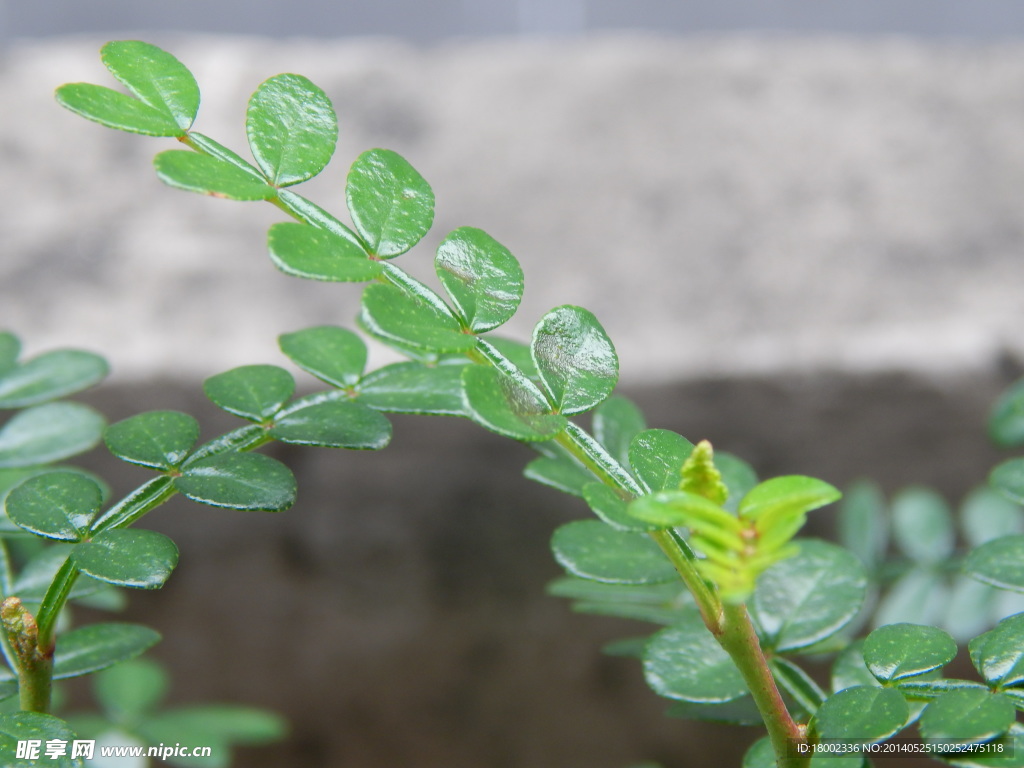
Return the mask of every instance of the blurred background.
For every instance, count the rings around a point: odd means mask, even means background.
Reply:
[[[315,201],[340,214],[345,168],[363,149],[381,145],[400,151],[435,186],[436,231],[403,262],[412,273],[430,280],[431,248],[456,225],[478,225],[509,247],[524,265],[528,289],[513,331],[522,338],[551,306],[575,302],[596,312],[619,349],[623,391],[642,405],[651,423],[740,454],[763,474],[814,474],[840,486],[870,476],[888,493],[912,483],[935,486],[955,504],[1000,460],[983,433],[990,402],[1022,372],[1024,356],[1024,6],[1015,0],[737,0],[688,2],[587,0],[142,3],[125,0],[0,0],[0,188],[0,317],[32,353],[66,345],[91,349],[112,360],[112,381],[84,397],[115,420],[149,408],[176,408],[198,414],[210,436],[233,425],[202,398],[201,380],[237,364],[286,363],[276,348],[276,334],[322,323],[351,324],[359,296],[354,287],[302,283],[276,273],[265,257],[264,233],[275,211],[166,190],[153,176],[148,159],[171,143],[114,133],[59,110],[51,90],[65,81],[111,82],[96,54],[105,40],[136,36],[164,46],[194,70],[205,98],[197,128],[241,151],[245,100],[260,80],[284,70],[305,73],[334,99],[342,128],[336,161],[307,188]],[[247,515],[174,504],[152,518],[183,550],[179,570],[160,594],[133,595],[129,617],[156,625],[166,638],[156,653],[174,670],[177,701],[230,700],[277,709],[293,722],[287,744],[243,754],[244,766],[619,768],[648,759],[672,768],[736,764],[753,732],[667,720],[634,661],[601,655],[604,642],[646,631],[641,625],[573,614],[543,589],[558,573],[546,545],[557,524],[586,514],[582,505],[519,476],[531,453],[459,420],[396,419],[395,442],[381,455],[279,450],[300,478],[300,503],[282,516]],[[125,492],[144,478],[97,452],[88,462]],[[832,515],[824,512],[817,531],[829,534]]]

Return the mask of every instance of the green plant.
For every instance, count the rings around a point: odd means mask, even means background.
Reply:
[[[193,129],[200,93],[192,74],[168,53],[139,41],[105,45],[102,59],[129,94],[90,84],[68,84],[57,91],[63,106],[112,128],[175,139],[187,148],[157,154],[156,174],[170,186],[217,197],[269,202],[294,219],[271,226],[267,244],[274,264],[286,274],[317,280],[371,283],[363,291],[358,322],[364,332],[410,359],[367,372],[364,341],[348,329],[321,326],[281,336],[283,354],[333,388],[292,401],[294,383],[286,370],[252,365],[215,376],[204,387],[211,401],[252,423],[194,449],[197,427],[189,415],[166,412],[146,413],[107,429],[105,442],[116,456],[158,471],[157,477],[101,514],[93,485],[56,477],[19,485],[7,499],[12,521],[38,535],[77,541],[34,617],[20,611],[4,621],[25,709],[38,719],[0,720],[0,731],[17,737],[16,725],[66,727],[43,716],[49,669],[38,670],[36,656],[51,649],[55,618],[80,574],[125,586],[159,586],[173,567],[171,545],[130,526],[174,492],[213,505],[276,510],[289,506],[295,488],[285,467],[249,451],[271,440],[352,448],[382,448],[391,432],[382,412],[466,417],[501,435],[528,443],[540,454],[526,469],[527,476],[582,499],[598,519],[573,522],[555,532],[552,549],[569,576],[551,588],[587,609],[664,624],[651,638],[618,644],[615,651],[642,655],[646,679],[679,716],[764,725],[768,735],[750,748],[744,766],[862,765],[865,750],[916,724],[929,754],[956,765],[1023,765],[1024,732],[1015,715],[1024,705],[1024,616],[1011,616],[969,641],[970,655],[983,683],[940,677],[958,646],[943,629],[913,622],[881,625],[861,643],[851,643],[869,586],[869,575],[858,555],[827,541],[795,538],[809,513],[837,501],[840,492],[823,481],[797,475],[759,481],[747,463],[664,429],[648,429],[635,405],[613,395],[619,369],[614,347],[594,315],[579,306],[557,306],[538,321],[529,345],[491,335],[515,315],[523,289],[523,273],[511,252],[481,230],[463,226],[443,239],[433,260],[441,294],[406,273],[392,261],[412,249],[433,225],[433,192],[407,161],[387,149],[365,151],[349,168],[345,193],[352,227],[292,190],[324,169],[334,152],[337,123],[327,94],[299,75],[276,75],[260,85],[249,102],[245,123],[254,164]],[[966,556],[965,572],[996,587],[1024,591],[1021,535],[993,538]],[[820,684],[803,668],[804,659],[836,656],[829,684]],[[97,545],[106,547],[102,566],[80,552]],[[129,579],[107,567],[123,552]],[[591,412],[591,432],[571,419]],[[828,747],[842,750],[841,757],[813,754]],[[1018,470],[996,469],[997,476],[1019,478]]]

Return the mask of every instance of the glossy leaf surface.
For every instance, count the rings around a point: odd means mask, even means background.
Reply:
[[[359,336],[350,330],[335,326],[319,326],[281,335],[278,340],[281,351],[298,366],[321,380],[340,388],[352,387],[358,383],[365,369],[368,351],[365,344]]]
[[[215,157],[186,150],[168,150],[157,155],[154,159],[154,165],[158,177],[171,187],[216,197],[242,201],[264,200],[273,198],[276,193],[275,189],[262,180],[231,163]]]
[[[206,396],[219,407],[235,415],[257,422],[265,421],[274,415],[294,393],[295,381],[289,372],[276,366],[266,365],[250,365],[236,368],[206,379],[202,387]]]
[[[511,252],[484,231],[470,227],[461,227],[448,235],[438,247],[435,262],[435,269],[442,284],[451,297],[462,320],[475,333],[488,331],[500,326],[513,317],[519,305],[523,293],[524,279],[521,267]]]
[[[770,567],[759,577],[750,608],[752,617],[760,628],[765,645],[776,652],[794,651],[814,645],[837,633],[857,616],[866,594],[867,579],[860,561],[846,550],[827,542],[815,540],[799,540],[799,553]]]
[[[342,400],[334,400],[323,402],[317,402],[300,408],[290,409],[276,420],[269,433],[273,438],[282,442],[301,445],[366,450],[377,450],[386,446],[392,435],[391,425],[387,418],[377,411],[357,402]]]
[[[670,698],[699,703],[722,703],[738,699],[748,692],[738,668],[691,609],[689,619],[678,625],[659,631],[650,639],[644,655],[644,674],[649,686],[658,694]]]
[[[428,366],[417,362],[404,362],[382,367],[368,374],[359,384],[358,401],[372,408],[386,412],[416,414],[451,415],[466,415],[463,399],[462,373],[464,365],[445,364]]]
[[[1016,713],[1011,700],[1000,694],[994,694],[982,688],[967,688],[948,692],[931,702],[925,709],[919,722],[919,729],[924,740],[945,743],[975,743],[987,741],[1007,731],[1015,719]]]
[[[382,273],[382,263],[371,259],[360,246],[341,236],[327,230],[293,222],[280,222],[271,226],[268,232],[268,248],[272,261],[283,273],[296,277],[321,281],[350,282],[366,282],[374,279]]]
[[[391,258],[407,251],[423,238],[433,223],[434,207],[434,195],[429,185],[409,163],[397,153],[384,149],[373,149],[361,154],[351,167],[347,178],[346,197],[349,210],[356,228],[372,253],[382,258]]]
[[[133,416],[109,426],[104,434],[104,440],[111,453],[124,461],[156,469],[165,470],[175,467],[184,459],[195,444],[199,435],[199,424],[191,415],[175,411],[152,411]]]
[[[291,506],[294,502],[296,491],[295,478],[286,466],[275,460],[261,454],[245,453],[216,455],[188,465],[181,476],[174,478],[174,486],[181,493],[194,501],[212,506],[244,510],[281,511]]]
[[[151,108],[166,115],[182,129],[188,129],[194,121],[198,111],[200,100],[199,88],[191,72],[172,55],[153,45],[140,41],[126,40],[109,42],[101,50],[101,59],[110,72],[138,99]]]
[[[894,689],[871,686],[856,686],[839,692],[829,697],[820,707],[814,717],[813,728],[821,740],[838,740],[860,743],[874,743],[887,738],[902,729],[909,715],[908,707],[902,695]],[[830,764],[830,760],[823,760],[824,765]]]
[[[631,442],[628,453],[630,463],[636,475],[652,492],[678,489],[681,479],[681,469],[683,464],[693,451],[693,444],[688,440],[677,433],[662,429],[651,429],[638,433]]]
[[[161,587],[170,575],[178,561],[178,548],[170,538],[155,531],[133,528],[107,530],[97,534],[89,541],[80,543],[72,550],[71,557],[74,563],[81,571],[98,580],[119,586],[133,588],[153,589]]]
[[[99,442],[104,426],[104,419],[93,409],[77,403],[59,402],[36,406],[17,413],[0,430],[0,468],[24,467],[59,461],[87,450]]]
[[[476,338],[463,332],[458,320],[452,315],[427,302],[411,296],[394,285],[375,284],[368,287],[363,293],[360,318],[366,330],[386,342],[392,341],[419,350],[441,353],[467,352],[476,345]]]
[[[971,659],[975,667],[990,686],[997,687],[1019,686],[1024,680],[1024,612],[1005,618],[993,629],[972,639],[968,646]]]
[[[652,526],[629,514],[626,500],[604,483],[596,482],[589,482],[581,488],[583,497],[593,512],[603,521],[614,528],[622,530],[641,531],[651,530]]]
[[[933,490],[925,488],[911,488],[900,492],[893,498],[891,507],[892,523],[895,541],[902,551],[913,560],[924,563],[938,563],[949,557],[953,551],[955,535],[952,523],[952,515],[948,505],[942,497]]]
[[[89,477],[81,473],[57,470],[32,477],[15,488],[8,494],[5,504],[7,515],[15,524],[40,536],[60,540],[76,541],[82,537],[102,505],[102,489]]]
[[[156,644],[160,639],[159,633],[145,626],[126,623],[100,623],[73,629],[58,638],[54,659],[54,679],[66,679],[91,673],[137,656]]]
[[[70,744],[77,736],[66,722],[52,715],[27,711],[15,711],[0,713],[0,763],[8,768],[37,768],[41,765],[54,766],[54,768],[76,768],[82,764],[79,760],[70,758],[70,751],[66,754],[51,759],[45,755],[45,743],[54,740]],[[18,757],[19,742],[34,740],[40,742],[39,759],[26,759]]]
[[[104,359],[90,353],[74,350],[57,350],[39,356],[8,370],[0,376],[0,408],[21,408],[59,398],[87,388],[103,379],[109,370]]]
[[[624,467],[630,467],[629,449],[633,439],[647,427],[642,411],[631,401],[621,396],[611,396],[598,405],[593,414],[593,433],[598,442],[605,448],[612,457]]]
[[[612,343],[594,315],[581,307],[566,305],[553,310],[543,317],[534,330],[531,349],[534,361],[546,390],[558,412],[569,415],[589,410],[605,399],[615,387],[618,376],[618,360]]]
[[[1024,592],[1024,535],[1014,535],[991,540],[970,552],[964,561],[963,568],[968,575],[978,580],[996,587]]]
[[[517,440],[534,441],[550,439],[566,428],[567,422],[563,416],[548,413],[545,405],[536,393],[523,384],[492,368],[480,365],[465,366],[462,376],[466,409],[476,422],[495,432]]]
[[[251,151],[258,165],[274,186],[287,186],[308,180],[322,171],[333,155],[338,133],[337,119],[332,105],[325,92],[303,76],[294,74],[280,74],[263,82],[252,95],[249,101],[246,119],[246,131]]]
[[[166,137],[180,137],[186,133],[172,118],[126,94],[106,87],[87,83],[70,83],[59,87],[56,92],[56,99],[62,106],[83,117],[111,128],[149,136]]]
[[[947,633],[935,627],[908,623],[886,625],[871,632],[864,641],[863,650],[864,659],[870,671],[883,683],[889,683],[920,675],[943,667],[953,659],[957,651],[956,641]]]
[[[552,547],[556,560],[572,575],[597,581],[621,584],[650,584],[670,581],[676,578],[675,570],[656,544],[643,534],[615,530],[600,521],[585,520],[569,523],[558,528],[552,537]]]

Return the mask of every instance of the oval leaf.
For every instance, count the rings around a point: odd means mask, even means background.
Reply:
[[[888,524],[885,499],[879,487],[871,481],[858,481],[847,489],[839,509],[838,524],[838,534],[840,543],[859,557],[866,566],[873,567],[883,561],[888,542]]]
[[[178,561],[178,548],[170,538],[155,531],[132,528],[105,530],[98,534],[90,541],[80,543],[72,550],[71,559],[80,570],[95,579],[119,586],[134,588],[153,589],[161,587],[170,575]]]
[[[174,486],[181,493],[194,501],[212,506],[244,510],[281,511],[289,507],[294,503],[296,492],[296,481],[290,470],[279,462],[264,455],[247,453],[216,455],[189,465],[181,476],[174,478]]]
[[[8,494],[5,504],[7,515],[15,524],[40,536],[59,540],[78,541],[88,529],[103,502],[103,492],[99,485],[86,475],[76,472],[58,470],[33,477],[20,484]]]
[[[362,153],[352,165],[347,178],[346,193],[348,207],[356,228],[372,253],[381,258],[391,258],[409,250],[428,232],[433,222],[434,208],[434,195],[429,185],[407,161],[395,152],[383,149],[375,149]]]
[[[841,495],[839,491],[828,483],[811,477],[794,475],[773,478],[757,485],[744,496],[738,507],[738,516],[755,521],[765,521],[803,514],[831,503],[839,499]]]
[[[523,293],[524,279],[521,267],[511,252],[483,231],[470,227],[462,227],[449,234],[438,247],[434,268],[442,284],[452,299],[466,326],[476,333],[493,330],[513,317],[519,305]]]
[[[677,577],[675,570],[658,546],[649,538],[642,534],[616,530],[600,521],[584,520],[563,525],[556,530],[552,539],[552,547],[556,560],[572,575],[601,582],[624,584],[649,584],[672,581]]]
[[[612,396],[601,403],[595,410],[593,416],[593,433],[596,440],[607,450],[610,455],[624,467],[629,466],[629,448],[632,441],[647,426],[642,412],[632,401],[620,396]]]
[[[279,336],[279,345],[283,353],[298,366],[320,379],[339,388],[353,387],[359,382],[365,369],[368,354],[365,343],[353,332],[337,326],[319,326]]]
[[[1014,535],[991,540],[970,552],[964,562],[963,569],[970,576],[980,581],[1003,589],[1024,592],[1024,535]]]
[[[359,402],[378,410],[395,413],[467,416],[463,398],[462,372],[465,365],[461,364],[425,365],[418,362],[406,362],[389,365],[371,372],[358,384]]]
[[[186,150],[170,150],[158,154],[153,160],[158,177],[169,186],[210,196],[242,201],[266,200],[274,197],[277,191],[260,178],[233,164],[219,158]]]
[[[961,510],[961,528],[971,549],[998,537],[1024,533],[1024,512],[1019,504],[1013,503],[989,487],[981,487],[973,490],[964,500]]]
[[[968,645],[970,656],[975,667],[990,686],[995,687],[1017,686],[1024,682],[1024,613],[1005,618],[993,629],[971,640]]]
[[[943,667],[953,659],[957,651],[956,641],[947,633],[935,627],[908,623],[888,624],[871,632],[864,641],[863,652],[865,662],[874,676],[884,684],[916,676]]]
[[[97,355],[75,350],[57,350],[37,357],[7,372],[0,380],[0,408],[21,408],[59,398],[87,388],[103,379],[109,371],[106,361]]]
[[[190,128],[196,117],[200,102],[199,88],[192,73],[174,56],[155,46],[141,41],[128,40],[108,42],[101,50],[101,59],[110,72],[139,100],[151,108],[167,116],[184,132]]]
[[[462,374],[466,410],[473,420],[492,431],[517,440],[538,441],[551,439],[566,428],[568,422],[563,416],[550,414],[536,391],[525,382],[519,382],[493,368],[481,365],[464,366]]]
[[[674,432],[662,429],[652,429],[641,432],[634,437],[629,448],[629,460],[635,474],[651,492],[678,489],[681,481],[681,469],[683,464],[693,451],[694,446],[689,440]]]
[[[45,745],[47,741],[56,741],[70,744],[77,736],[68,723],[52,715],[27,711],[17,711],[0,714],[0,764],[14,768],[29,768],[33,766],[48,765],[57,768],[75,768],[81,765],[80,761],[67,755],[58,756],[52,759],[46,756]],[[19,756],[20,742],[37,741],[41,744],[38,759],[26,759],[23,755]]]
[[[332,105],[325,92],[303,76],[294,74],[281,74],[264,81],[251,96],[247,109],[246,130],[252,154],[259,166],[274,186],[287,186],[308,180],[322,171],[334,153],[338,132],[337,119]]]
[[[360,319],[366,330],[386,343],[396,343],[401,346],[423,351],[442,353],[466,352],[476,346],[476,337],[465,334],[457,318],[435,306],[408,294],[396,286],[385,284],[373,284],[363,291]]]
[[[568,494],[581,497],[583,492],[582,488],[593,480],[593,474],[582,466],[565,457],[556,458],[543,456],[530,461],[524,469],[523,473],[526,478]]]
[[[375,279],[382,271],[381,262],[369,259],[361,247],[334,233],[308,225],[291,222],[280,222],[271,226],[268,233],[268,248],[272,260],[281,271],[291,276],[322,281],[353,282],[364,282]]]
[[[738,668],[697,616],[691,611],[687,622],[662,630],[651,637],[644,654],[644,674],[649,686],[661,696],[697,703],[722,703],[738,699],[747,693],[747,687]]]
[[[856,557],[840,547],[819,540],[801,540],[799,553],[771,566],[759,577],[751,604],[751,614],[761,631],[765,645],[777,653],[794,651],[814,645],[837,633],[855,618],[860,609],[866,594],[867,580],[863,567]]]
[[[870,686],[855,686],[841,691],[829,697],[816,712],[813,722],[813,728],[820,740],[827,740],[869,744],[885,739],[902,729],[909,716],[909,709],[903,696],[895,689]]]
[[[597,482],[588,482],[581,488],[583,497],[596,516],[608,525],[620,530],[645,531],[653,529],[650,525],[642,522],[628,513],[628,502],[611,488],[603,483]]]
[[[548,394],[559,412],[569,415],[589,410],[605,399],[615,387],[618,376],[618,361],[613,345],[594,315],[580,307],[566,305],[552,310],[539,322],[534,331],[531,349],[534,360]]]
[[[236,368],[206,379],[203,385],[205,395],[219,407],[235,415],[257,422],[264,422],[277,413],[294,392],[295,381],[289,372],[279,367],[268,365],[250,365]]]
[[[111,128],[143,135],[162,137],[181,137],[187,133],[169,116],[124,93],[102,86],[86,83],[71,83],[60,86],[56,92],[56,99],[60,105],[80,116]]]
[[[1012,701],[1002,694],[993,693],[983,688],[962,688],[944,693],[926,707],[919,721],[919,728],[924,741],[950,745],[977,743],[988,741],[1006,732],[1014,722],[1016,714]]]
[[[151,411],[134,416],[109,426],[104,435],[104,440],[111,454],[127,462],[156,469],[167,470],[177,466],[189,453],[199,436],[199,424],[191,415],[175,411]]]
[[[19,412],[8,421],[0,431],[0,468],[24,467],[59,461],[90,449],[99,442],[105,424],[102,416],[89,407],[77,403],[59,402],[41,405]]]
[[[927,488],[909,488],[900,492],[892,499],[891,510],[894,540],[903,552],[913,560],[923,563],[938,563],[944,561],[952,554],[955,542],[955,534],[952,521],[952,514],[946,501],[936,492]]]
[[[164,697],[169,687],[169,675],[159,663],[143,658],[139,658],[120,663],[99,673],[95,679],[94,687],[95,695],[104,710],[122,722],[125,718],[136,719],[151,712]]]
[[[160,641],[160,634],[145,626],[126,623],[101,623],[78,628],[59,636],[54,656],[54,670],[53,679],[66,679],[91,673],[111,666],[122,661],[136,657]]]
[[[269,433],[275,439],[286,443],[350,449],[377,450],[387,446],[392,434],[390,421],[378,412],[357,402],[338,400],[316,403],[291,410],[277,418]]]

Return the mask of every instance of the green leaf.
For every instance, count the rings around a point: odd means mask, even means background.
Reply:
[[[747,695],[740,698],[720,703],[696,703],[685,701],[674,701],[664,713],[669,717],[700,721],[752,726],[761,724],[762,720],[752,696]],[[776,768],[773,755],[772,761],[768,764],[769,768]]]
[[[156,644],[160,639],[159,633],[142,625],[123,623],[99,623],[74,629],[58,637],[54,658],[54,679],[66,679],[92,673],[137,656]]]
[[[377,278],[382,272],[382,262],[370,259],[362,247],[341,236],[324,229],[294,222],[280,222],[271,226],[268,232],[268,247],[271,259],[280,271],[291,276],[321,281],[348,282],[365,282]]]
[[[241,201],[269,200],[276,196],[276,189],[233,164],[219,158],[186,150],[169,150],[160,153],[153,159],[158,178],[172,187],[211,196]]]
[[[625,467],[630,466],[629,449],[633,439],[647,427],[642,411],[631,401],[621,396],[611,396],[598,405],[593,414],[593,435],[615,460]]]
[[[1009,499],[1019,504],[1024,504],[1024,458],[1015,458],[1004,462],[996,466],[990,474],[989,481],[992,487]]]
[[[1024,379],[1020,379],[1002,394],[994,405],[990,414],[988,425],[989,435],[996,444],[1005,447],[1018,447],[1024,444]]]
[[[912,568],[900,576],[884,595],[875,611],[873,623],[876,627],[903,621],[919,624],[936,624],[949,600],[948,588],[944,576],[931,567],[918,566]]]
[[[429,185],[407,161],[395,152],[384,149],[373,149],[361,154],[352,165],[347,178],[346,193],[347,203],[354,225],[372,253],[381,258],[392,258],[408,251],[428,232],[433,222],[434,208],[434,195]]]
[[[981,688],[965,688],[948,692],[931,702],[925,709],[919,722],[919,728],[924,741],[945,744],[968,744],[988,741],[1006,732],[1015,720],[1016,713],[1012,701],[1001,694],[993,693]]]
[[[484,231],[470,227],[462,227],[450,233],[439,245],[435,261],[435,269],[442,284],[450,296],[465,325],[476,334],[499,327],[513,317],[519,305],[523,293],[524,279],[521,267],[511,252]]]
[[[530,345],[512,339],[489,335],[485,338],[493,347],[524,375],[533,381],[539,381],[539,373],[533,360]]]
[[[737,512],[740,502],[758,483],[757,474],[749,464],[741,459],[727,452],[715,451],[712,462],[721,474],[721,480],[727,488],[728,498],[722,507],[731,512]]]
[[[792,475],[772,478],[759,484],[744,496],[739,505],[738,512],[740,516],[754,521],[763,522],[767,528],[771,523],[791,516],[802,515],[838,500],[841,494],[837,489],[825,482],[811,477]]]
[[[1024,535],[1014,535],[991,540],[970,552],[964,561],[963,570],[970,576],[980,581],[1002,589],[1024,592]]]
[[[872,673],[883,683],[889,683],[917,676],[943,667],[953,659],[957,652],[957,643],[950,635],[936,627],[905,623],[887,625],[872,631],[864,641],[863,650],[865,662]]]
[[[123,662],[100,672],[95,679],[94,688],[97,699],[105,711],[117,722],[136,719],[150,712],[162,701],[169,687],[169,680],[166,671],[157,663],[143,658],[139,658]]]
[[[323,402],[317,402],[298,408],[290,408],[276,420],[269,433],[275,439],[285,443],[326,447],[366,450],[378,450],[386,446],[390,440],[392,432],[390,421],[377,411],[357,402],[342,400],[331,400]]]
[[[567,458],[540,457],[531,461],[524,469],[524,476],[534,481],[571,495],[581,497],[585,486],[594,480],[593,474],[580,465],[573,462]]]
[[[361,338],[350,330],[335,326],[318,326],[279,336],[278,340],[281,351],[298,366],[323,381],[340,388],[354,387],[360,381],[366,366],[368,350]]]
[[[246,131],[251,151],[258,165],[274,186],[288,186],[308,180],[322,171],[334,153],[338,132],[337,119],[332,105],[325,92],[303,76],[294,74],[280,74],[263,82],[252,95],[249,101],[246,119]]]
[[[109,451],[115,456],[127,462],[159,470],[167,470],[178,466],[195,444],[199,435],[199,424],[191,415],[175,411],[152,411],[133,416],[109,426],[104,434],[104,440]]]
[[[16,413],[0,430],[0,468],[25,467],[59,461],[90,449],[99,442],[104,426],[104,419],[95,410],[77,403],[60,402],[41,405]]]
[[[73,548],[71,544],[57,543],[43,548],[31,557],[21,570],[11,591],[26,603],[37,603],[41,601],[58,571],[64,564]],[[70,597],[74,599],[93,594],[107,586],[87,576],[80,576],[76,581]]]
[[[597,482],[589,482],[582,487],[582,494],[584,499],[598,518],[614,528],[621,530],[638,531],[647,531],[653,529],[650,524],[644,523],[629,514],[627,501],[611,488],[603,483]]]
[[[552,537],[552,547],[556,560],[572,575],[597,581],[622,584],[650,584],[675,580],[676,573],[672,565],[654,542],[645,535],[615,530],[602,522],[594,520],[570,522],[558,528]]]
[[[15,524],[40,536],[53,539],[75,541],[82,537],[101,507],[103,499],[102,489],[89,477],[77,472],[58,470],[35,476],[20,484],[8,494],[5,504],[7,515]]]
[[[59,398],[87,388],[102,380],[107,374],[109,369],[104,359],[90,353],[74,350],[57,350],[39,356],[7,371],[0,378],[0,408],[21,408]]]
[[[652,429],[641,432],[634,437],[629,448],[629,461],[636,475],[651,492],[678,489],[681,481],[681,469],[683,464],[693,451],[693,445],[689,440],[674,432],[662,429]]]
[[[648,685],[661,696],[696,703],[722,703],[738,699],[748,692],[740,670],[691,608],[689,619],[683,623],[660,631],[651,637],[644,656],[644,672]]]
[[[980,487],[973,490],[963,502],[961,512],[961,522],[966,540],[971,548],[977,547],[986,542],[1004,536],[1024,533],[1024,512],[1019,504],[1015,504],[988,487]]]
[[[260,454],[246,453],[215,455],[189,465],[180,477],[174,478],[174,486],[181,493],[194,501],[212,506],[243,510],[280,511],[288,508],[294,503],[296,491],[296,481],[290,470],[280,462]]]
[[[975,667],[990,686],[994,688],[1000,688],[1024,684],[1024,613],[1005,618],[993,629],[971,640],[968,645],[970,656]]]
[[[562,416],[549,413],[546,406],[535,389],[506,375],[495,369],[484,365],[469,365],[464,368],[462,374],[466,409],[474,420],[486,428],[513,439],[532,441],[549,440],[565,429],[568,421]]]
[[[233,151],[213,139],[198,132],[189,132],[190,145],[199,152],[224,161],[244,172],[256,180],[264,182],[265,178],[259,169]]]
[[[807,672],[796,664],[782,657],[775,657],[769,660],[769,666],[781,692],[795,702],[797,708],[807,713],[814,713],[826,699],[826,694],[810,676]]]
[[[776,768],[777,764],[773,747],[768,737],[763,737],[752,744],[745,754],[742,763],[741,768]]]
[[[147,731],[151,733],[156,726],[170,737],[164,741],[181,739],[171,734],[182,733],[202,734],[230,744],[245,745],[256,745],[279,740],[287,734],[287,724],[282,718],[271,712],[251,707],[223,704],[194,706],[163,712],[147,724]],[[193,743],[201,743],[203,739],[189,739]]]
[[[37,768],[42,765],[51,766],[55,768],[75,768],[80,765],[80,761],[71,759],[69,755],[59,756],[53,759],[46,757],[45,742],[53,740],[62,741],[69,745],[77,737],[66,722],[52,715],[27,711],[0,713],[0,763],[7,768]],[[41,748],[37,759],[18,758],[18,743],[33,740],[41,742]]]
[[[86,83],[71,83],[60,86],[56,91],[56,99],[61,106],[83,117],[111,128],[149,136],[168,137],[180,137],[187,134],[172,118],[128,95],[103,86]]]
[[[170,538],[155,531],[133,528],[106,530],[97,534],[91,540],[80,543],[72,550],[71,559],[78,569],[97,580],[119,586],[132,588],[155,589],[161,587],[169,577],[178,561],[178,549]]]
[[[620,617],[666,625],[676,624],[685,618],[682,612],[684,607],[693,604],[689,594],[678,581],[641,585],[629,585],[601,582],[573,577],[564,577],[548,584],[548,594],[574,600],[573,609],[578,612]]]
[[[5,377],[16,367],[18,358],[21,351],[21,344],[19,339],[14,334],[4,331],[0,333],[0,377]]]
[[[397,363],[374,370],[358,383],[358,401],[372,408],[386,412],[462,416],[467,415],[463,400],[462,372],[466,362],[461,360],[456,364],[425,365],[418,362]]]
[[[760,629],[765,646],[778,654],[810,647],[836,634],[857,616],[866,594],[867,579],[860,561],[855,556],[838,546],[817,540],[801,540],[799,553],[770,567],[759,577],[750,608],[752,617]]]
[[[373,284],[363,291],[360,319],[367,331],[387,343],[393,342],[419,350],[444,353],[466,352],[476,346],[476,337],[464,332],[459,322],[452,314],[443,312],[437,307],[407,293],[394,285],[384,284]]]
[[[729,539],[727,549],[738,552],[743,546],[743,542],[740,538],[742,523],[735,517],[710,500],[695,493],[677,491],[662,491],[637,498],[629,504],[628,511],[630,515],[657,528],[671,528],[684,526],[702,530],[707,527]]]
[[[858,640],[848,645],[840,651],[833,663],[830,682],[833,691],[837,692],[854,686],[880,686],[879,682],[867,667],[863,653],[863,640]]]
[[[955,541],[951,512],[947,503],[939,494],[929,488],[908,488],[897,494],[892,501],[891,509],[894,538],[900,549],[913,560],[923,563],[941,563],[952,554]]]
[[[142,41],[111,41],[101,48],[101,59],[110,72],[139,100],[151,108],[166,115],[184,131],[190,128],[196,117],[200,102],[199,88],[191,72],[172,55],[153,45]]]
[[[602,402],[614,389],[618,376],[618,361],[613,345],[595,316],[581,307],[566,305],[548,312],[535,327],[531,349],[534,360],[547,393],[559,412],[568,415],[587,411]]]
[[[867,567],[874,568],[883,560],[888,543],[888,521],[886,515],[885,499],[880,489],[875,483],[868,481],[858,481],[847,489],[839,508],[838,523],[838,534],[840,543],[846,548],[856,554]]]
[[[856,686],[841,691],[829,697],[816,712],[812,726],[820,740],[838,741],[869,744],[881,741],[902,729],[909,716],[909,709],[903,697],[896,689],[869,686]],[[831,761],[822,761],[826,766]]]
[[[232,414],[257,422],[267,421],[277,413],[294,392],[295,382],[290,373],[280,367],[268,365],[247,365],[207,378],[203,386],[205,395],[219,407]]]
[[[953,579],[949,593],[941,626],[959,642],[965,642],[990,628],[993,617],[1007,615],[998,612],[997,599],[1001,593],[993,587],[965,576],[959,575]]]

